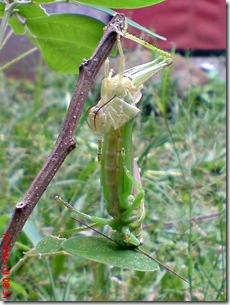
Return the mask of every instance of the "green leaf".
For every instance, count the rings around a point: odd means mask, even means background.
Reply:
[[[40,253],[53,253],[59,250],[61,247],[62,242],[65,241],[65,238],[61,238],[53,236],[47,236],[41,241],[40,241],[36,247],[36,250]]]
[[[50,68],[56,71],[64,73],[78,73],[78,67],[84,58],[88,58],[91,56],[99,41],[103,32],[104,24],[92,18],[80,15],[68,14],[57,14],[34,19],[27,19],[26,22],[30,33],[34,36],[33,38],[37,42],[32,41],[35,45],[39,47],[46,62]]]
[[[111,265],[126,269],[141,271],[155,271],[159,269],[159,267],[157,263],[144,255],[134,250],[128,250],[119,248],[116,244],[111,241],[101,237],[94,237],[78,236],[69,239],[63,242],[62,246],[64,250],[75,256],[79,256],[108,265]]]
[[[109,0],[111,1],[105,0],[79,0],[81,1],[76,1],[76,2],[87,5],[94,5],[106,7],[111,8],[130,9],[146,7],[151,6],[158,3],[165,1],[163,0],[125,0],[127,1],[121,0]]]
[[[27,3],[29,4],[20,4],[16,5],[15,9],[17,9],[18,13],[21,17],[28,18],[35,18],[47,16],[46,11],[37,4],[31,3]],[[11,27],[16,35],[24,35],[26,30],[25,29],[24,24],[13,14],[11,18],[10,18],[8,22]]]
[[[48,16],[44,8],[43,8],[39,5],[35,3],[30,3],[26,4],[21,4],[16,7],[19,11],[20,16],[27,18],[35,18]]]

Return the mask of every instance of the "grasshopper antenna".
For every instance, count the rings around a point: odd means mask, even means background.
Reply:
[[[162,263],[158,260],[154,258],[150,255],[144,251],[139,248],[135,250],[143,254],[149,258],[153,260],[159,265],[163,268],[176,276],[182,280],[187,283],[189,283],[188,280],[185,279],[185,278],[181,276],[177,273]]]
[[[103,233],[97,230],[91,226],[90,226],[83,222],[78,219],[75,218],[71,216],[69,217],[76,221],[80,224],[88,228],[89,229],[93,230],[94,232],[106,238],[114,243],[118,245],[118,243],[114,241],[114,240]]]

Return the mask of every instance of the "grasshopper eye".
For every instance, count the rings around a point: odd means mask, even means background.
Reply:
[[[106,114],[102,108],[95,106],[97,107],[93,107],[90,112],[88,117],[89,119],[89,125],[93,132],[100,134],[104,134],[108,132],[110,128],[111,125],[110,125],[108,120],[106,118]]]

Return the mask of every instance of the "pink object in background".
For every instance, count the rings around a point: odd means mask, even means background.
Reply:
[[[226,50],[226,0],[167,0],[163,2],[150,7],[136,10],[116,10],[119,12],[123,12],[128,17],[149,29],[154,29],[156,33],[167,38],[167,41],[158,40],[159,47],[165,49],[172,49],[173,45],[175,45],[176,49],[183,50],[187,49],[194,50]]]

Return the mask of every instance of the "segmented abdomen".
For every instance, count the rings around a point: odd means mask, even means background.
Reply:
[[[139,204],[128,216],[124,217],[123,214],[132,204],[129,200],[129,196],[132,195],[135,199],[139,192],[127,176],[124,169],[124,164],[133,177],[132,145],[132,140],[131,136],[132,126],[132,122],[129,122],[126,126],[115,131],[112,129],[105,135],[103,146],[103,150],[101,162],[101,178],[103,187],[103,191],[106,202],[108,212],[114,219],[120,229],[125,226],[129,228],[132,233],[140,240],[141,240],[142,223],[145,215],[144,210],[144,203],[143,199]],[[140,179],[135,178],[140,185],[141,185]],[[123,150],[125,146],[126,150]]]
[[[120,135],[119,130],[115,131],[112,128],[109,133],[106,134],[104,139],[102,156],[101,165],[101,178],[103,187],[103,191],[106,202],[108,212],[112,217],[116,219],[120,217],[121,211],[119,201],[119,179],[121,160],[121,155],[122,143],[121,145],[122,140]]]

